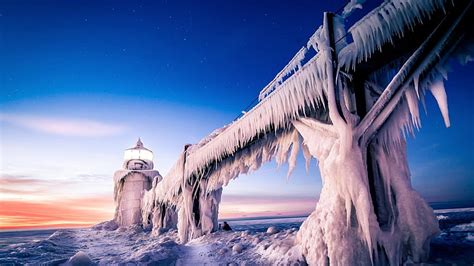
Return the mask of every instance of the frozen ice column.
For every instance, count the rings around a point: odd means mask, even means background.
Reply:
[[[125,150],[124,157],[123,169],[116,171],[114,175],[114,199],[116,207],[114,220],[119,226],[142,225],[141,207],[144,193],[151,188],[154,179],[157,179],[156,182],[160,182],[162,178],[158,171],[153,169],[153,152],[145,147],[139,138],[135,147]]]

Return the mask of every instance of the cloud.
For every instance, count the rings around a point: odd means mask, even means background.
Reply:
[[[38,179],[27,177],[29,176],[23,175],[1,174],[0,177],[0,186],[15,185],[24,185],[22,184],[29,185],[41,183],[44,181]]]
[[[84,190],[84,178],[88,179],[92,179],[94,175],[89,175],[86,177],[81,176],[75,179],[58,180],[34,178],[27,175],[5,174],[0,174],[0,230],[10,229],[31,228],[83,227],[110,219],[113,215],[114,208],[112,192],[104,193],[94,193],[78,194],[76,191]]]
[[[33,130],[46,133],[68,136],[91,137],[101,137],[115,135],[125,131],[126,127],[122,125],[111,124],[87,119],[69,119],[54,117],[27,115],[5,114],[0,114],[0,121],[9,123],[14,125]]]
[[[84,182],[97,181],[97,180],[104,181],[112,180],[112,176],[109,174],[77,174],[76,177],[79,180]]]
[[[0,230],[13,229],[40,228],[78,227],[80,227],[92,225],[102,221],[108,220],[113,217],[113,201],[111,195],[99,195],[92,197],[86,197],[70,199],[58,199],[54,201],[37,202],[6,200],[0,202]]]
[[[18,188],[29,188],[37,186],[38,187],[56,185],[61,184],[72,183],[68,180],[56,180],[48,179],[34,178],[30,176],[26,175],[4,174],[0,174],[0,186],[4,188],[8,187],[13,188],[13,187]]]
[[[105,179],[95,178],[93,174],[85,178],[85,177],[78,176],[64,179],[53,179],[35,178],[24,175],[0,174],[0,201],[5,200],[41,201],[53,201],[58,199],[62,199],[86,194],[103,193],[111,193],[112,185],[105,187],[104,186]],[[94,189],[92,188],[102,187],[104,189]],[[103,175],[96,175],[100,177]]]
[[[53,182],[53,181],[35,178],[23,175],[1,174],[0,177],[0,201],[13,199],[32,200],[30,201],[39,200],[43,200],[51,197],[52,190],[56,189],[63,186],[65,182]]]

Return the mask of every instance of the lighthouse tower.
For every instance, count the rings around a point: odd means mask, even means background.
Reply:
[[[153,153],[150,149],[145,148],[141,139],[138,139],[136,146],[125,150],[124,157],[123,167],[114,173],[114,199],[116,207],[114,221],[120,226],[142,225],[142,217],[141,213],[143,196],[145,192],[151,188],[153,181],[160,182],[162,178],[158,171],[153,169]]]

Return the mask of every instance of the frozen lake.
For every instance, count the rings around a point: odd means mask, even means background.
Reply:
[[[273,263],[280,252],[286,252],[293,240],[300,225],[306,217],[227,220],[234,232],[220,232],[193,241],[186,245],[178,245],[176,231],[167,232],[159,236],[151,236],[149,232],[135,231],[101,231],[90,229],[68,229],[0,232],[0,265],[8,264],[45,263],[52,265],[59,265],[64,263],[79,250],[86,252],[95,263],[102,264],[125,262],[159,262],[163,264],[180,265],[203,263],[253,262],[259,264]],[[449,209],[436,211],[442,233],[431,242],[432,249],[430,263],[437,264],[473,265],[474,261],[474,207],[463,209]],[[274,235],[269,235],[265,233],[269,226],[275,226],[280,232]],[[229,250],[237,243],[241,244],[244,250],[237,254]],[[286,243],[285,246],[276,242]]]

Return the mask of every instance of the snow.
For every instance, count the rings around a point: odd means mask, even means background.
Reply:
[[[111,221],[106,221],[93,226],[92,229],[96,230],[100,230],[113,231],[117,229],[118,229],[119,225],[114,221],[116,220],[109,220]]]
[[[442,215],[438,215],[436,216],[438,220],[445,220],[449,218],[448,216]]]
[[[278,233],[278,229],[274,226],[270,226],[267,230],[267,232],[266,230],[267,234],[273,234]]]
[[[232,250],[233,253],[241,253],[243,249],[243,247],[240,243],[236,243],[238,244],[233,245]]]
[[[85,266],[94,265],[94,264],[91,259],[85,252],[81,251],[79,251],[67,261],[66,265],[75,266]]]

